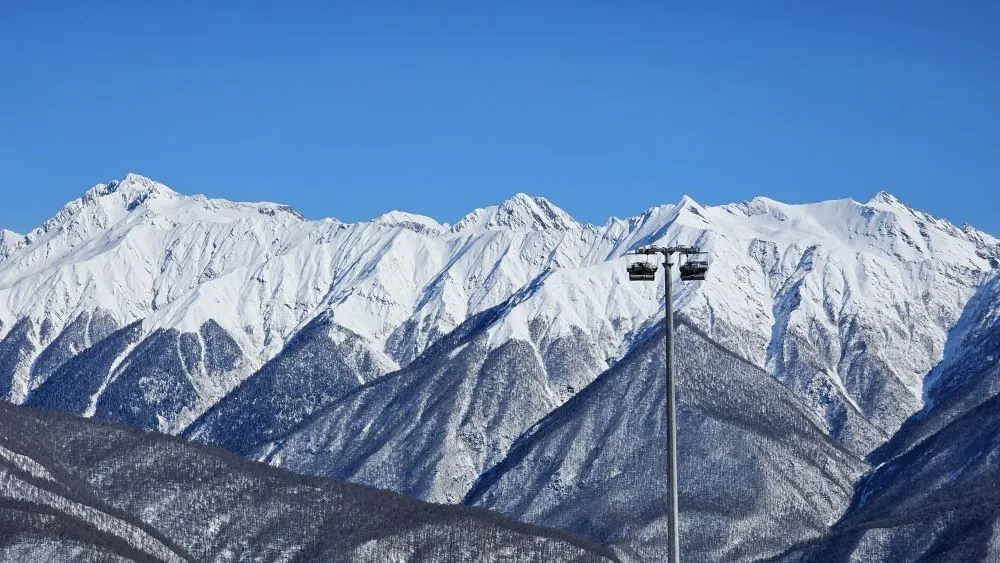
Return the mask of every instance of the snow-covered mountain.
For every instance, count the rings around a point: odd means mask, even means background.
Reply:
[[[866,466],[828,438],[821,421],[769,374],[719,347],[684,321],[678,325],[676,346],[685,353],[678,357],[678,437],[680,498],[683,514],[680,523],[681,551],[691,561],[757,561],[783,553],[792,544],[817,537],[843,512],[851,498],[852,484]],[[666,559],[667,503],[663,365],[664,337],[662,328],[612,369],[517,440],[504,460],[483,474],[464,501],[583,534],[615,549],[625,561],[657,561]]]
[[[858,459],[880,447],[925,403],[924,380],[947,354],[946,339],[1000,259],[998,239],[969,227],[957,228],[881,193],[865,204],[846,199],[794,206],[763,198],[710,208],[685,197],[626,219],[612,218],[602,225],[582,224],[545,199],[518,194],[506,202],[474,211],[452,225],[395,210],[370,222],[308,221],[286,206],[185,197],[145,177],[133,176],[95,187],[27,236],[4,233],[0,245],[0,392],[11,401],[176,433],[297,470],[355,480],[442,502],[477,501],[529,520],[542,515],[617,546],[622,554],[656,552],[640,538],[663,523],[654,511],[634,529],[611,531],[573,519],[598,496],[549,495],[546,507],[524,503],[503,486],[508,474],[547,491],[556,476],[596,470],[588,464],[560,464],[551,436],[567,440],[584,456],[598,426],[622,452],[594,467],[640,468],[623,445],[635,440],[635,426],[605,421],[608,396],[646,401],[652,417],[656,382],[648,381],[651,397],[592,390],[620,387],[627,373],[657,373],[649,341],[663,317],[662,283],[634,284],[624,276],[625,252],[646,244],[698,244],[711,253],[713,265],[706,282],[675,284],[675,305],[692,335],[679,343],[678,357],[732,356],[714,373],[687,364],[684,423],[703,429],[707,448],[686,448],[687,468],[700,468],[739,446],[711,428],[735,425],[753,449],[741,452],[761,483],[774,483],[764,498],[743,497],[736,486],[713,503],[740,509],[718,525],[797,523],[796,541],[817,537],[847,504],[846,483],[861,470]],[[693,389],[776,401],[762,416],[732,419]],[[792,545],[719,544],[708,529],[695,545],[709,554],[779,553]],[[782,484],[821,495],[805,515],[782,497]],[[767,427],[808,427],[808,439],[777,443]],[[638,417],[640,434],[657,444],[656,419]],[[791,469],[778,471],[762,452],[779,447]],[[652,365],[646,370],[625,367],[644,348]],[[522,468],[511,456],[517,454],[548,461]],[[754,506],[784,506],[765,521]]]
[[[784,558],[790,561],[872,561],[877,560],[1000,561],[1000,488],[1000,351],[1000,277],[993,276],[970,303],[948,340],[945,359],[932,373],[927,384],[928,404],[910,419],[897,434],[870,457],[876,468],[858,484],[850,507],[826,535],[790,550]]]

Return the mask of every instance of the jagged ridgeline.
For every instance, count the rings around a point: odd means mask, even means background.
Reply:
[[[714,262],[706,282],[675,284],[675,303],[683,328],[678,338],[683,548],[695,558],[740,561],[813,548],[853,503],[856,484],[873,460],[891,460],[954,421],[994,388],[973,375],[994,365],[986,344],[958,336],[956,325],[993,301],[986,288],[1000,257],[996,238],[969,227],[958,228],[880,193],[866,203],[842,200],[791,206],[764,198],[711,208],[687,198],[601,225],[581,224],[547,200],[521,194],[449,224],[395,210],[369,222],[312,221],[284,206],[183,196],[145,177],[133,176],[95,187],[30,234],[0,231],[0,394],[9,401],[179,435],[300,472],[346,479],[438,502],[485,505],[516,518],[582,533],[630,560],[662,554],[660,494],[662,373],[662,285],[627,282],[625,253],[641,245],[699,244]],[[977,358],[943,368],[940,361],[971,354]]]

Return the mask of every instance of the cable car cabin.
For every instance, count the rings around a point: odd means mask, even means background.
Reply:
[[[679,266],[680,279],[684,281],[699,281],[704,280],[710,263],[702,256],[696,255],[696,258],[688,257],[686,261]]]
[[[627,266],[627,270],[630,281],[654,281],[657,267],[653,264],[642,262],[637,262]]]

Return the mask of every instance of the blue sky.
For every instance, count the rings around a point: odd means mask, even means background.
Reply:
[[[686,194],[707,205],[764,195],[790,203],[847,197],[864,201],[882,188],[931,213],[1000,234],[1000,4],[988,1],[697,2],[552,0],[492,2],[374,0],[330,2],[177,2],[5,0],[0,12],[0,226],[26,232],[91,185],[135,171],[184,192],[241,200],[270,200],[290,204],[311,218],[369,219],[395,207],[452,222],[469,210],[524,192],[547,197],[583,221],[601,222],[610,215],[626,216]]]

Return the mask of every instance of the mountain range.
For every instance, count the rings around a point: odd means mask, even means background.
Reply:
[[[675,282],[683,551],[700,560],[849,557],[955,549],[950,535],[934,527],[938,543],[915,552],[913,510],[888,519],[884,513],[919,482],[928,495],[973,490],[996,464],[984,429],[997,390],[996,269],[1000,264],[1000,240],[968,226],[960,228],[880,193],[864,204],[848,199],[792,206],[762,197],[729,205],[703,206],[686,196],[628,218],[584,225],[546,199],[520,194],[449,224],[395,210],[368,222],[310,221],[286,206],[183,196],[143,176],[132,175],[93,187],[28,235],[0,231],[0,394],[6,401],[177,435],[300,473],[348,480],[436,502],[482,506],[528,522],[583,534],[627,560],[656,560],[664,551],[663,283],[628,283],[626,253],[646,244],[697,244],[713,262],[706,282]],[[958,531],[975,521],[978,553],[993,553],[992,527],[949,504]]]

